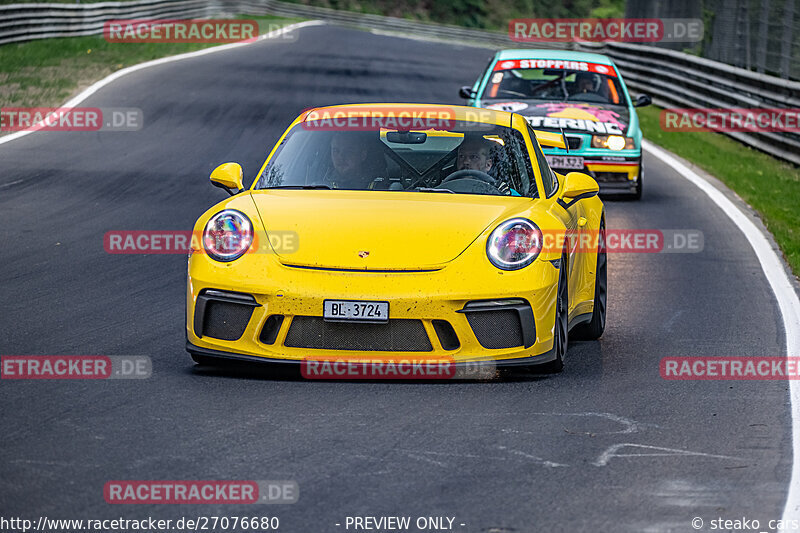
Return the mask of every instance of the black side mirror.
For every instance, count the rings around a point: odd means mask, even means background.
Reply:
[[[474,96],[474,94],[471,87],[467,86],[464,86],[460,88],[459,92],[459,96],[464,99],[472,99]]]
[[[653,102],[650,96],[646,94],[640,94],[636,100],[634,104],[634,107],[641,107],[649,105]]]

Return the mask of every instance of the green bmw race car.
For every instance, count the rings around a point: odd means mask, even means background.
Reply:
[[[484,73],[472,87],[461,87],[460,95],[472,106],[513,112],[523,115],[535,129],[564,133],[569,149],[543,148],[551,168],[562,174],[572,171],[581,171],[594,177],[601,187],[601,192],[629,194],[641,199],[643,173],[641,145],[642,136],[635,107],[651,104],[650,96],[640,95],[636,102],[632,102],[622,77],[611,59],[599,54],[559,50],[513,49],[496,52]]]

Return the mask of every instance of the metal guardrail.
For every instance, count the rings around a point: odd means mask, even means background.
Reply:
[[[0,6],[0,44],[4,44],[46,38],[102,34],[105,20],[118,19],[140,19],[201,18],[218,14],[218,6],[206,0],[178,0],[174,1],[156,0],[141,0],[134,2],[107,2],[87,4],[15,4]]]
[[[384,31],[400,33],[407,35],[421,36],[446,40],[455,40],[461,42],[469,42],[500,47],[511,47],[516,44],[503,32],[493,32],[439,24],[423,23],[407,19],[342,11],[327,8],[268,0],[256,3],[271,5],[270,13],[290,17],[312,18]],[[555,48],[565,48],[564,44],[556,44]]]
[[[655,103],[665,107],[708,108],[800,108],[800,82],[774,77],[683,53],[649,46],[620,43],[608,43],[604,45],[592,46],[582,45],[582,49],[603,53],[611,57],[621,70],[627,85],[633,89],[653,95]],[[781,159],[800,165],[800,134],[789,132],[728,132],[729,137]]]
[[[0,6],[0,44],[45,38],[101,34],[105,20],[121,19],[201,18],[234,14],[269,14],[288,17],[312,18],[395,33],[486,45],[499,48],[520,47],[504,33],[484,31],[437,24],[429,24],[398,18],[349,12],[272,0],[138,0],[130,2],[108,2],[85,4],[16,4]],[[617,43],[593,46],[581,45],[581,49],[604,53],[613,58],[632,90],[650,93],[658,104],[666,106],[719,108],[754,107],[800,108],[800,83],[758,73],[680,52],[647,46]],[[732,133],[727,134],[737,140],[781,159],[800,165],[800,135],[793,133]],[[565,44],[548,44],[549,48],[566,48]]]
[[[102,34],[104,21],[112,19],[143,19],[198,18],[241,13],[256,15],[269,14],[291,17],[316,18],[335,22],[423,36],[464,41],[472,41],[501,46],[512,45],[511,41],[505,33],[474,30],[453,26],[429,24],[398,18],[348,12],[271,0],[138,0],[130,2],[105,2],[85,4],[69,4],[41,3],[0,5],[0,44],[25,41],[44,38]]]

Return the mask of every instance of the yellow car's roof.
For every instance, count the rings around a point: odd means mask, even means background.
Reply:
[[[431,104],[383,103],[365,103],[330,106],[314,108],[305,111],[294,123],[320,120],[333,119],[343,117],[403,117],[423,115],[430,119],[434,117],[451,121],[460,121],[490,124],[507,127],[512,127],[512,113],[496,110],[463,106]],[[535,130],[536,137],[541,145],[566,149],[566,144],[563,135],[558,133]]]
[[[308,121],[340,116],[358,116],[387,117],[406,116],[400,114],[439,113],[441,118],[447,117],[451,120],[475,122],[492,124],[506,127],[510,127],[512,120],[512,114],[504,111],[454,105],[394,103],[366,103],[358,104],[341,105],[313,108],[308,110],[300,117],[300,121]]]

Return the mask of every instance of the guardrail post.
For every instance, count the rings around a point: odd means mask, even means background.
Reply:
[[[794,11],[794,0],[786,0],[783,18],[784,23],[782,43],[781,44],[781,62],[780,75],[784,78],[789,78],[791,66],[792,47]]]

